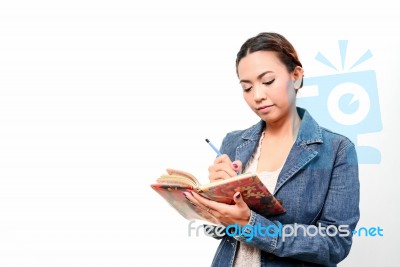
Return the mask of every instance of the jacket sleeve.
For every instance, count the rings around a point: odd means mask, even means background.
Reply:
[[[315,225],[291,224],[286,224],[282,225],[279,221],[272,221],[252,211],[249,224],[251,229],[243,229],[240,235],[234,236],[237,240],[245,242],[262,250],[280,257],[288,257],[324,265],[335,265],[344,259],[349,253],[352,243],[352,233],[358,223],[359,217],[359,182],[357,157],[354,145],[348,140],[341,143],[338,150],[325,203],[320,216]],[[256,230],[260,234],[254,234]]]

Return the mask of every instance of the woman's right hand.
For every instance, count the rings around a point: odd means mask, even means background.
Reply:
[[[236,161],[232,162],[226,154],[223,154],[215,159],[213,165],[212,165],[208,168],[209,172],[209,178],[211,182],[218,181],[216,180],[227,179],[236,176],[242,172],[242,165],[241,161]]]

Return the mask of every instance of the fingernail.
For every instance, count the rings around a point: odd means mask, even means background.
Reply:
[[[231,165],[235,168],[233,169],[237,169],[238,167],[239,166],[235,163],[234,163]]]
[[[237,192],[235,196],[236,199],[240,198],[241,194],[240,192]]]

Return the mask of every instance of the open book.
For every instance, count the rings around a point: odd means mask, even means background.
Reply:
[[[189,220],[198,220],[207,221],[212,223],[219,224],[218,220],[209,213],[199,207],[192,204],[182,193],[186,191],[194,191],[206,198],[219,202],[229,204],[234,204],[233,196],[236,192],[240,191],[244,200],[250,209],[264,216],[268,216],[280,214],[285,212],[285,208],[281,204],[268,190],[256,174],[249,173],[243,174],[224,180],[220,180],[206,184],[200,184],[198,180],[191,174],[180,170],[171,169],[167,169],[167,174],[161,175],[151,187],[157,192],[176,210],[185,218]]]

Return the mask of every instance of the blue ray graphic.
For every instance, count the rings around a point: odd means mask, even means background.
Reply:
[[[329,67],[332,68],[337,71],[337,67],[336,69],[335,66],[324,56],[319,52],[318,53],[315,58],[316,60]]]
[[[348,70],[350,70],[364,62],[372,57],[372,52],[369,50],[367,50],[360,58],[357,62],[353,64],[353,66]]]
[[[339,40],[339,46],[341,58],[342,68],[342,70],[344,70],[345,58],[346,58],[347,48],[348,40]]]

